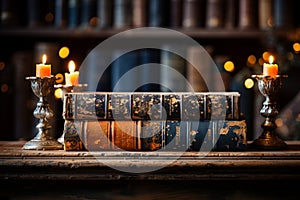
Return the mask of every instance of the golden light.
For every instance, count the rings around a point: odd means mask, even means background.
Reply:
[[[249,78],[244,81],[244,85],[247,89],[251,89],[254,85],[254,81],[250,78]]]
[[[75,67],[75,62],[72,60],[70,60],[68,66],[69,72],[71,73],[75,71],[76,65]]]
[[[250,55],[250,57],[249,55],[247,61],[250,65],[254,65],[255,64],[257,60],[255,56],[254,55]]]
[[[262,56],[264,60],[264,61],[268,61],[270,56],[271,56],[271,53],[267,51],[263,53]]]
[[[63,93],[62,89],[59,88],[55,90],[54,93],[55,98],[59,99],[62,98]]]
[[[293,46],[293,48],[296,53],[300,52],[300,44],[298,43],[294,43]]]
[[[47,13],[45,17],[45,21],[48,23],[52,22],[54,20],[54,16],[53,13],[49,12],[50,13]]]
[[[263,58],[259,58],[258,62],[260,66],[263,66],[264,61]]]
[[[233,72],[235,68],[234,63],[231,61],[226,61],[224,64],[224,69],[229,72]]]
[[[89,22],[90,25],[93,26],[97,26],[99,19],[96,17],[92,17]]]
[[[56,84],[57,82],[58,84],[63,82],[64,81],[64,77],[63,74],[59,73],[55,75],[56,80]]]
[[[46,54],[43,54],[42,59],[42,63],[45,64],[47,60],[47,58]]]
[[[282,127],[283,125],[283,120],[281,118],[277,118],[275,121],[275,122],[277,126],[278,127]]]
[[[269,62],[271,65],[274,61],[274,58],[271,54],[269,58]]]
[[[8,88],[9,88],[7,84],[2,84],[1,87],[1,92],[4,93],[8,92]]]
[[[59,56],[63,59],[69,56],[70,51],[68,47],[62,47],[59,51]]]

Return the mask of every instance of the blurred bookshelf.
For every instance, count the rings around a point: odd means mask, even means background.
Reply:
[[[67,62],[73,58],[79,67],[84,59],[93,48],[104,40],[121,32],[132,28],[153,27],[162,27],[178,31],[191,37],[210,52],[212,58],[222,66],[227,61],[233,61],[235,68],[232,72],[224,71],[230,86],[236,82],[236,86],[227,89],[242,92],[242,110],[247,117],[249,128],[249,139],[254,138],[254,126],[258,126],[253,118],[260,118],[257,112],[256,97],[257,93],[255,88],[248,89],[244,87],[244,81],[248,75],[260,72],[262,62],[266,61],[263,57],[263,52],[269,52],[275,55],[283,73],[294,73],[299,71],[299,49],[293,49],[293,45],[300,41],[300,17],[297,10],[300,4],[298,0],[43,0],[0,0],[0,41],[1,45],[0,52],[1,110],[1,123],[0,140],[22,139],[29,139],[34,127],[29,128],[24,126],[27,130],[23,133],[19,133],[22,128],[16,129],[18,133],[10,134],[19,110],[13,111],[17,104],[26,104],[26,113],[33,113],[32,102],[36,98],[28,94],[25,100],[16,96],[16,84],[21,84],[14,79],[33,74],[35,63],[40,63],[40,54],[45,51],[50,54],[49,62],[57,66],[55,73],[63,73],[67,71]],[[128,39],[136,40],[141,39],[169,38],[169,35],[160,34],[154,35],[146,31],[132,37],[129,33]],[[299,86],[292,90],[290,89],[285,90],[287,98],[282,100],[281,107],[296,95]],[[63,47],[70,48],[70,54],[65,58],[58,57],[58,51]],[[19,70],[15,67],[23,66],[19,61],[15,64],[17,59],[22,59],[26,67],[31,69]],[[62,103],[60,99],[56,99],[57,117],[61,116],[59,108]],[[56,134],[62,131],[61,122],[57,126]],[[30,85],[24,81],[24,89]],[[248,60],[254,56],[255,61]],[[27,102],[21,102],[17,99],[21,99]],[[33,118],[31,114],[27,118]],[[300,85],[297,81],[296,85]]]

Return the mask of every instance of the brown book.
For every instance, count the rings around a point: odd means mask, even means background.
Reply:
[[[183,15],[182,26],[185,28],[194,28],[199,26],[200,24],[200,15],[201,11],[199,11],[200,7],[200,1],[198,0],[184,0],[183,5]]]
[[[256,20],[257,22],[257,1],[253,0],[240,0],[239,3],[239,22],[238,24],[239,28],[244,29],[255,28],[257,23]]]
[[[132,22],[134,27],[145,27],[147,24],[147,0],[133,0],[133,11],[132,16],[133,14],[133,20]]]
[[[170,5],[171,10],[170,13],[170,25],[171,27],[178,28],[182,26],[182,18],[183,0],[171,0]]]
[[[111,142],[110,141],[110,121],[89,121],[91,122],[86,122],[83,129],[84,130],[83,139],[82,138],[84,146],[88,150],[109,150]]]
[[[222,0],[207,0],[206,11],[206,27],[209,28],[220,28],[224,26],[224,1]]]
[[[259,0],[258,8],[259,8],[258,16],[259,18],[259,28],[262,29],[268,29],[272,27],[273,25],[273,0]]]
[[[225,28],[230,29],[235,28],[237,26],[238,12],[238,0],[227,0],[226,3],[225,22]]]
[[[136,122],[132,121],[112,121],[111,124],[112,139],[113,145],[112,149],[119,150],[117,149],[126,150],[138,150],[138,146],[136,130]]]

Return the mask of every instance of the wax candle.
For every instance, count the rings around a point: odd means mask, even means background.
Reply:
[[[75,64],[73,60],[71,60],[68,65],[69,71],[71,73],[65,73],[65,81],[66,85],[77,85],[78,83],[79,75],[79,71],[75,71],[76,66],[75,65]]]
[[[51,66],[50,64],[46,64],[47,57],[46,54],[43,54],[42,59],[42,63],[38,64],[36,64],[36,77],[42,77],[51,76]]]
[[[277,64],[273,64],[274,58],[275,57],[271,56],[269,58],[269,63],[264,63],[263,66],[263,75],[266,76],[274,76],[278,75],[278,66]]]

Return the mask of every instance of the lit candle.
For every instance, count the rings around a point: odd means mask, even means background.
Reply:
[[[50,64],[46,64],[47,57],[46,54],[43,54],[42,59],[42,63],[38,64],[36,64],[36,77],[42,77],[51,76],[51,66]]]
[[[65,81],[66,85],[77,85],[78,83],[79,75],[79,71],[75,71],[76,66],[75,65],[75,64],[73,60],[71,60],[68,65],[69,71],[71,73],[65,73]]]
[[[269,65],[268,63],[264,63],[263,66],[263,75],[266,76],[274,76],[278,75],[278,66],[277,64],[273,64],[274,58],[275,57],[271,56],[269,58]]]

